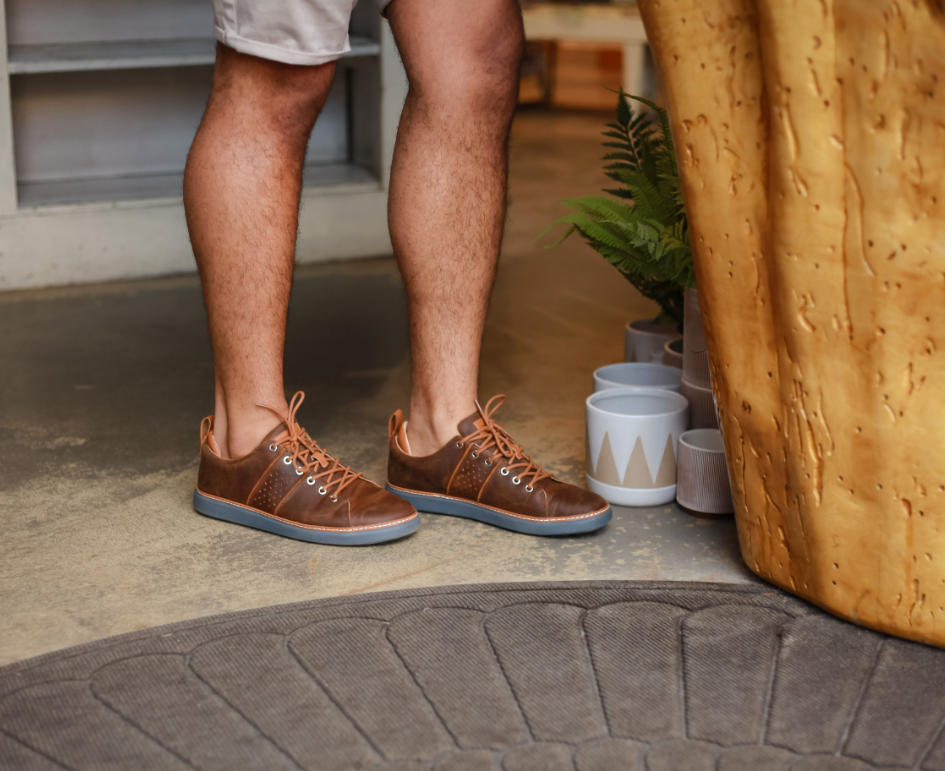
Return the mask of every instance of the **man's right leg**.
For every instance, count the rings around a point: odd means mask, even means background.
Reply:
[[[243,54],[219,44],[211,98],[189,154],[184,181],[184,201],[189,231],[202,282],[213,351],[215,378],[214,438],[223,456],[234,458],[250,453],[280,421],[272,411],[255,406],[263,403],[287,413],[282,376],[285,329],[295,253],[302,170],[309,135],[328,94],[335,68],[334,62],[315,66],[289,65]]]
[[[284,338],[293,267],[304,156],[309,135],[328,94],[335,65],[293,66],[253,57],[219,45],[212,94],[189,157],[185,177],[185,206],[191,239],[201,275],[214,355],[216,399],[214,419],[202,425],[200,468],[193,506],[204,515],[302,540],[340,545],[360,545],[397,539],[416,531],[420,521],[411,505],[363,478],[319,447],[294,420],[302,395],[286,405],[282,376]]]

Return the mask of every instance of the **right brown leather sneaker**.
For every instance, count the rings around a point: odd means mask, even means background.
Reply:
[[[411,455],[403,414],[398,410],[392,417],[389,425],[390,447],[387,489],[403,498],[421,511],[470,518],[522,533],[547,536],[568,535],[593,531],[605,526],[613,517],[609,504],[597,494],[555,478],[532,459],[491,416],[505,398],[499,394],[461,422],[456,436],[435,453],[425,456]]]
[[[205,418],[201,425],[201,455],[197,486],[193,498],[194,509],[204,515],[305,541],[335,545],[363,545],[384,542],[403,537],[417,530],[421,521],[413,506],[356,473],[323,450],[295,421],[295,415],[304,398],[304,393],[298,391],[293,398],[283,423],[275,428],[254,451],[238,459],[226,459],[221,456],[213,436],[213,417]]]

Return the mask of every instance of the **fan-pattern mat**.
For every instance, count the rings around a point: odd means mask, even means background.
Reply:
[[[850,771],[900,768],[945,771],[945,652],[857,628],[769,587],[685,583],[602,582],[590,583],[458,586],[315,601],[202,619],[104,640],[0,668],[0,769],[198,769],[466,771]]]

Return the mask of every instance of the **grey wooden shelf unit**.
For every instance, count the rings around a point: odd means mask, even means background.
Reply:
[[[181,187],[185,157],[209,93],[215,50],[208,0],[0,0],[0,290],[192,271],[193,261],[183,217]],[[388,28],[371,0],[361,0],[350,25],[351,52],[340,62],[331,93],[308,145],[298,257],[302,262],[386,253],[391,248],[386,226],[387,181],[397,122],[406,92],[406,79]]]

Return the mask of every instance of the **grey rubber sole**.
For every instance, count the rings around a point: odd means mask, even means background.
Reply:
[[[594,531],[603,527],[611,521],[613,512],[610,508],[592,517],[560,521],[536,521],[507,515],[484,506],[450,497],[407,491],[393,486],[387,483],[385,489],[411,503],[418,511],[462,517],[472,519],[513,531],[531,535],[546,536],[572,535]]]
[[[420,522],[419,517],[384,527],[367,530],[334,531],[326,530],[314,530],[256,512],[248,508],[207,496],[195,489],[193,497],[193,505],[196,511],[206,516],[303,541],[331,545],[347,545],[351,546],[377,544],[398,539],[413,533],[419,528]]]

